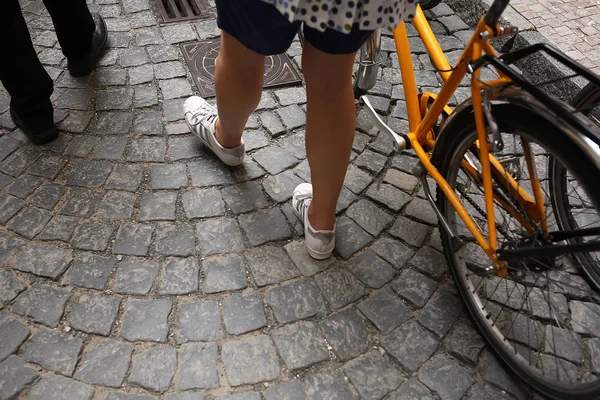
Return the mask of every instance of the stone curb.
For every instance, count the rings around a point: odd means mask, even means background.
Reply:
[[[548,80],[560,78],[572,74],[572,71],[547,54],[539,52],[515,64],[527,79],[536,82],[542,76]],[[511,49],[515,50],[521,49],[537,43],[547,43],[553,45],[549,40],[536,30],[531,23],[509,4],[502,17],[500,23],[504,26],[516,26],[520,31]],[[493,0],[452,0],[447,3],[469,26],[474,27],[480,17],[491,7]],[[588,83],[584,78],[573,78],[556,84],[550,85],[551,93],[558,98],[568,101]]]

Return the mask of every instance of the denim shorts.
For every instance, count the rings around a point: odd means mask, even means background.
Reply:
[[[289,22],[272,4],[259,0],[216,0],[218,16],[217,21],[219,28],[235,38],[245,46],[256,53],[268,56],[285,52],[290,46],[301,25],[300,21]],[[356,24],[350,33],[343,33],[327,28],[324,32],[305,26],[303,28],[304,38],[313,46],[324,53],[333,54],[351,54],[357,51],[368,38],[373,30],[360,30]]]

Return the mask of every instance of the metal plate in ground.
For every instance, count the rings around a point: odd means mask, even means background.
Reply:
[[[184,21],[201,19],[211,16],[210,12],[211,8],[207,0],[156,0],[158,12],[161,19],[160,23],[167,23]]]
[[[220,39],[211,39],[198,42],[181,44],[182,53],[190,71],[202,97],[215,97],[215,92],[214,83],[215,63],[220,47]],[[285,85],[289,85],[301,83],[301,78],[299,74],[293,66],[290,58],[284,54],[266,57],[264,79],[264,87],[266,88]]]

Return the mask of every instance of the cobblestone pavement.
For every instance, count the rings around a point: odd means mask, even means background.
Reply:
[[[592,0],[511,0],[511,6],[523,15],[539,32],[568,56],[578,61],[596,73],[600,74],[600,25],[600,2]]]
[[[41,2],[24,0],[23,5],[39,55],[57,84],[53,99],[62,132],[57,141],[39,148],[27,142],[8,117],[8,95],[0,90],[0,390],[0,399],[196,400],[201,399],[237,400],[264,399],[509,399],[530,397],[501,367],[472,326],[456,292],[441,252],[435,218],[410,171],[415,158],[392,154],[390,142],[376,131],[365,113],[360,113],[352,160],[339,204],[337,252],[330,261],[311,261],[303,247],[301,227],[288,202],[295,185],[309,178],[304,146],[305,90],[300,86],[266,91],[245,135],[249,156],[242,167],[229,169],[203,150],[182,120],[181,103],[195,90],[176,44],[218,35],[214,20],[158,27],[149,0],[96,0],[92,6],[106,18],[110,33],[110,48],[90,78],[73,79],[63,70],[66,63]],[[397,130],[408,129],[396,57],[388,57],[370,100]],[[452,61],[469,35],[465,24],[443,3],[428,15]],[[434,89],[440,85],[410,28],[419,87]],[[301,49],[297,41],[288,52],[298,63]],[[382,43],[387,55],[395,49],[389,35]],[[462,88],[457,95],[468,97],[468,89]]]

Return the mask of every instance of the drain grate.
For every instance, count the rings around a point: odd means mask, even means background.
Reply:
[[[157,0],[158,11],[163,23],[167,23],[191,20],[199,19],[207,17],[210,15],[210,5],[208,4],[208,0]]]
[[[214,83],[215,63],[220,47],[220,39],[210,39],[205,41],[181,44],[182,53],[190,71],[202,97],[215,97],[215,92]],[[264,88],[301,83],[301,78],[299,74],[293,66],[290,58],[284,54],[274,56],[266,57],[264,79]]]

